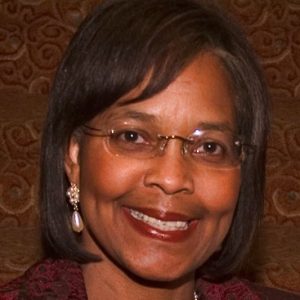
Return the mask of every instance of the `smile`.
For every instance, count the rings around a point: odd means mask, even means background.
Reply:
[[[130,213],[132,217],[149,225],[153,227],[162,231],[170,231],[187,230],[188,228],[188,222],[182,221],[165,221],[151,217],[138,211],[131,209],[130,208]]]
[[[137,208],[129,207],[123,207],[123,211],[124,215],[129,222],[133,229],[140,234],[148,238],[154,239],[166,242],[172,242],[176,243],[183,242],[191,238],[198,227],[199,221],[198,219],[192,219],[189,215],[185,215],[180,213],[168,211],[168,212],[160,210],[149,208],[141,207]]]

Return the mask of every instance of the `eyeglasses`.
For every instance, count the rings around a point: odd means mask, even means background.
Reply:
[[[231,131],[227,130],[208,130],[196,129],[190,136],[186,137],[175,135],[162,135],[152,131],[151,129],[143,128],[133,128],[125,125],[119,128],[104,130],[84,125],[83,128],[83,133],[90,136],[103,138],[110,152],[117,155],[122,155],[138,159],[147,159],[162,155],[170,140],[180,140],[182,144],[181,149],[182,154],[190,157],[195,164],[205,164],[215,168],[228,168],[237,166],[245,159],[246,153],[246,148],[254,148],[250,145],[242,144],[241,139],[235,138]]]

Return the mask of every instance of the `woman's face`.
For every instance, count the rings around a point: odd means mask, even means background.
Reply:
[[[66,170],[70,181],[78,184],[80,188],[80,206],[85,225],[81,240],[85,249],[101,256],[104,264],[119,266],[143,278],[153,280],[174,280],[191,273],[200,266],[215,252],[219,250],[230,226],[238,197],[240,185],[240,167],[220,168],[197,162],[182,152],[182,141],[178,139],[171,139],[162,154],[149,158],[138,158],[133,154],[124,154],[112,151],[105,142],[105,138],[83,135],[79,146],[73,138],[66,156]],[[233,97],[226,74],[217,56],[206,53],[197,58],[163,91],[147,100],[126,105],[126,100],[135,94],[138,90],[132,92],[106,111],[89,122],[89,126],[98,128],[127,126],[157,132],[163,135],[179,135],[185,137],[190,135],[198,128],[205,126],[213,128],[221,133],[224,128],[235,130],[235,123]],[[148,143],[142,138],[129,135],[118,138],[133,138],[134,143]]]

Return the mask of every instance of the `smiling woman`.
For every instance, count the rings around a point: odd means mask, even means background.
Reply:
[[[296,299],[297,297],[271,292],[234,277],[249,249],[262,210],[266,140],[268,129],[268,104],[264,83],[260,70],[244,37],[237,27],[214,6],[197,0],[106,0],[82,23],[69,46],[55,78],[43,137],[41,168],[41,214],[47,259],[31,268],[25,275],[0,290],[1,299],[37,298],[74,299],[175,299],[179,300],[204,299],[264,299],[266,293],[272,293],[272,299]]]
[[[103,259],[99,264],[99,271],[104,264],[118,264],[123,268],[142,278],[157,281],[173,281],[183,277],[194,277],[195,266],[201,266],[220,247],[229,229],[240,189],[240,164],[235,163],[239,159],[228,159],[235,153],[233,142],[225,143],[227,131],[218,129],[206,129],[197,147],[189,147],[192,151],[182,152],[182,141],[173,139],[164,146],[164,151],[149,155],[149,148],[157,148],[145,132],[154,132],[167,133],[189,136],[189,143],[196,141],[195,129],[208,128],[227,128],[232,132],[236,132],[233,96],[227,83],[226,74],[216,56],[203,53],[184,69],[180,75],[164,90],[143,101],[127,104],[127,97],[117,101],[104,112],[91,119],[88,124],[96,128],[120,126],[123,132],[116,137],[92,137],[88,135],[72,138],[66,160],[66,171],[70,181],[80,186],[81,210],[86,228],[82,235],[83,247],[91,253],[97,254]],[[83,274],[93,277],[91,269],[96,266],[88,264],[83,267]],[[143,117],[133,118],[132,112]],[[213,90],[210,86],[219,86]]]

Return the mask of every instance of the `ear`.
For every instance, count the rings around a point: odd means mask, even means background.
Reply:
[[[79,185],[80,174],[79,153],[80,147],[78,139],[74,136],[72,136],[69,143],[68,147],[66,148],[64,160],[65,171],[67,176],[69,180],[69,182],[75,183],[75,184]]]

